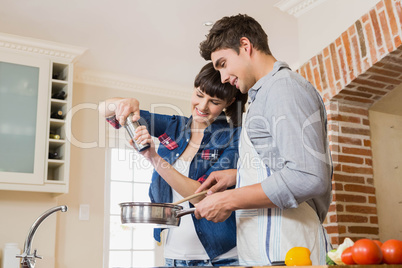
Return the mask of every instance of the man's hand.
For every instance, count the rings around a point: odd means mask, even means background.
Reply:
[[[197,219],[203,218],[215,222],[221,222],[225,220],[230,216],[231,212],[240,209],[270,208],[278,207],[271,202],[271,201],[264,192],[260,182],[251,185],[229,190],[222,192],[213,194],[206,197],[195,205],[196,209],[194,213]]]
[[[210,221],[217,222],[222,222],[229,218],[231,214],[234,209],[232,207],[230,203],[230,197],[232,190],[230,190],[220,193],[216,193],[212,195],[208,196],[201,201],[195,205],[196,209],[194,213],[196,218],[199,219],[204,218]]]
[[[221,192],[226,190],[228,188],[235,185],[236,183],[236,176],[237,170],[235,169],[227,169],[229,170],[224,170],[216,171],[212,172],[208,177],[195,192],[196,193],[209,189],[207,195],[210,195],[217,192]]]

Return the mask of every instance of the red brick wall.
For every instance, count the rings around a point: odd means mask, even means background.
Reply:
[[[325,226],[335,246],[343,241],[346,236],[355,240],[363,237],[377,239],[379,232],[372,164],[372,157],[368,111],[371,105],[402,83],[402,9],[400,0],[381,0],[375,7],[365,14],[344,32],[336,40],[307,62],[297,71],[314,85],[321,94],[327,107],[328,117],[329,140],[334,164],[333,189],[333,200],[327,217]]]
[[[375,189],[373,183],[372,156],[371,149],[369,121],[367,108],[351,103],[347,103],[339,101],[330,101],[328,106],[327,104],[329,137],[334,166],[333,189],[333,202],[331,205],[327,220],[327,230],[331,237],[332,243],[337,244],[343,241],[344,237],[358,238],[365,237],[378,239],[378,234],[377,215],[375,197]]]

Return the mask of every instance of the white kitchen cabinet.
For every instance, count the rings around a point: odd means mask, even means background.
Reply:
[[[69,181],[70,144],[68,139],[70,130],[67,126],[70,126],[68,113],[72,108],[73,62],[86,50],[82,48],[5,34],[0,33],[0,190],[30,191],[56,193],[67,193]],[[51,118],[58,110],[62,114],[57,118]],[[63,98],[61,91],[66,92]]]
[[[45,152],[42,148],[46,148],[46,124],[44,120],[39,120],[47,117],[47,102],[49,82],[49,60],[23,56],[10,53],[0,53],[0,168],[0,178],[1,182],[15,183],[38,184],[43,183],[45,159]]]

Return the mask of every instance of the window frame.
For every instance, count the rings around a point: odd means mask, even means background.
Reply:
[[[111,251],[120,251],[118,250],[110,250],[110,228],[111,216],[117,216],[111,213],[111,188],[112,178],[111,174],[112,170],[112,154],[113,150],[125,150],[125,154],[129,150],[135,150],[129,144],[126,137],[122,135],[122,131],[114,130],[114,134],[109,132],[109,146],[111,141],[113,146],[106,147],[105,158],[105,171],[104,214],[104,229],[103,236],[104,234],[103,253],[103,268],[109,268],[109,255]],[[155,245],[153,250],[147,249],[136,249],[132,248],[129,250],[131,254],[131,267],[137,267],[132,263],[133,257],[133,252],[139,252],[143,251],[150,252],[154,252],[154,266],[164,266],[163,247],[163,243],[161,244],[153,241]],[[129,182],[133,184],[149,184],[143,181],[137,182],[134,181],[134,172],[132,175],[132,180],[128,181],[124,181],[125,183]],[[155,147],[159,144],[154,138],[156,144]],[[153,169],[152,165],[149,166]],[[131,168],[135,168],[135,164],[134,166]],[[153,237],[149,238],[153,240]],[[131,200],[127,200],[128,202]]]

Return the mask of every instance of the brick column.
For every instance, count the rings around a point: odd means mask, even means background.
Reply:
[[[336,40],[307,62],[297,71],[314,85],[323,97],[328,113],[329,140],[334,164],[333,189],[333,200],[325,224],[333,245],[341,244],[346,236],[355,240],[362,238],[378,239],[379,232],[375,192],[373,179],[372,157],[368,111],[370,106],[396,87],[402,83],[402,9],[400,0],[381,0],[375,7],[365,14],[344,32]]]
[[[328,216],[326,227],[333,244],[339,244],[346,237],[350,237],[356,239],[364,237],[378,239],[378,227],[375,192],[373,181],[372,157],[368,114],[368,110],[357,105],[335,101],[331,101],[327,107],[328,115],[328,123],[330,146],[333,159],[334,169],[333,184],[333,199]]]

